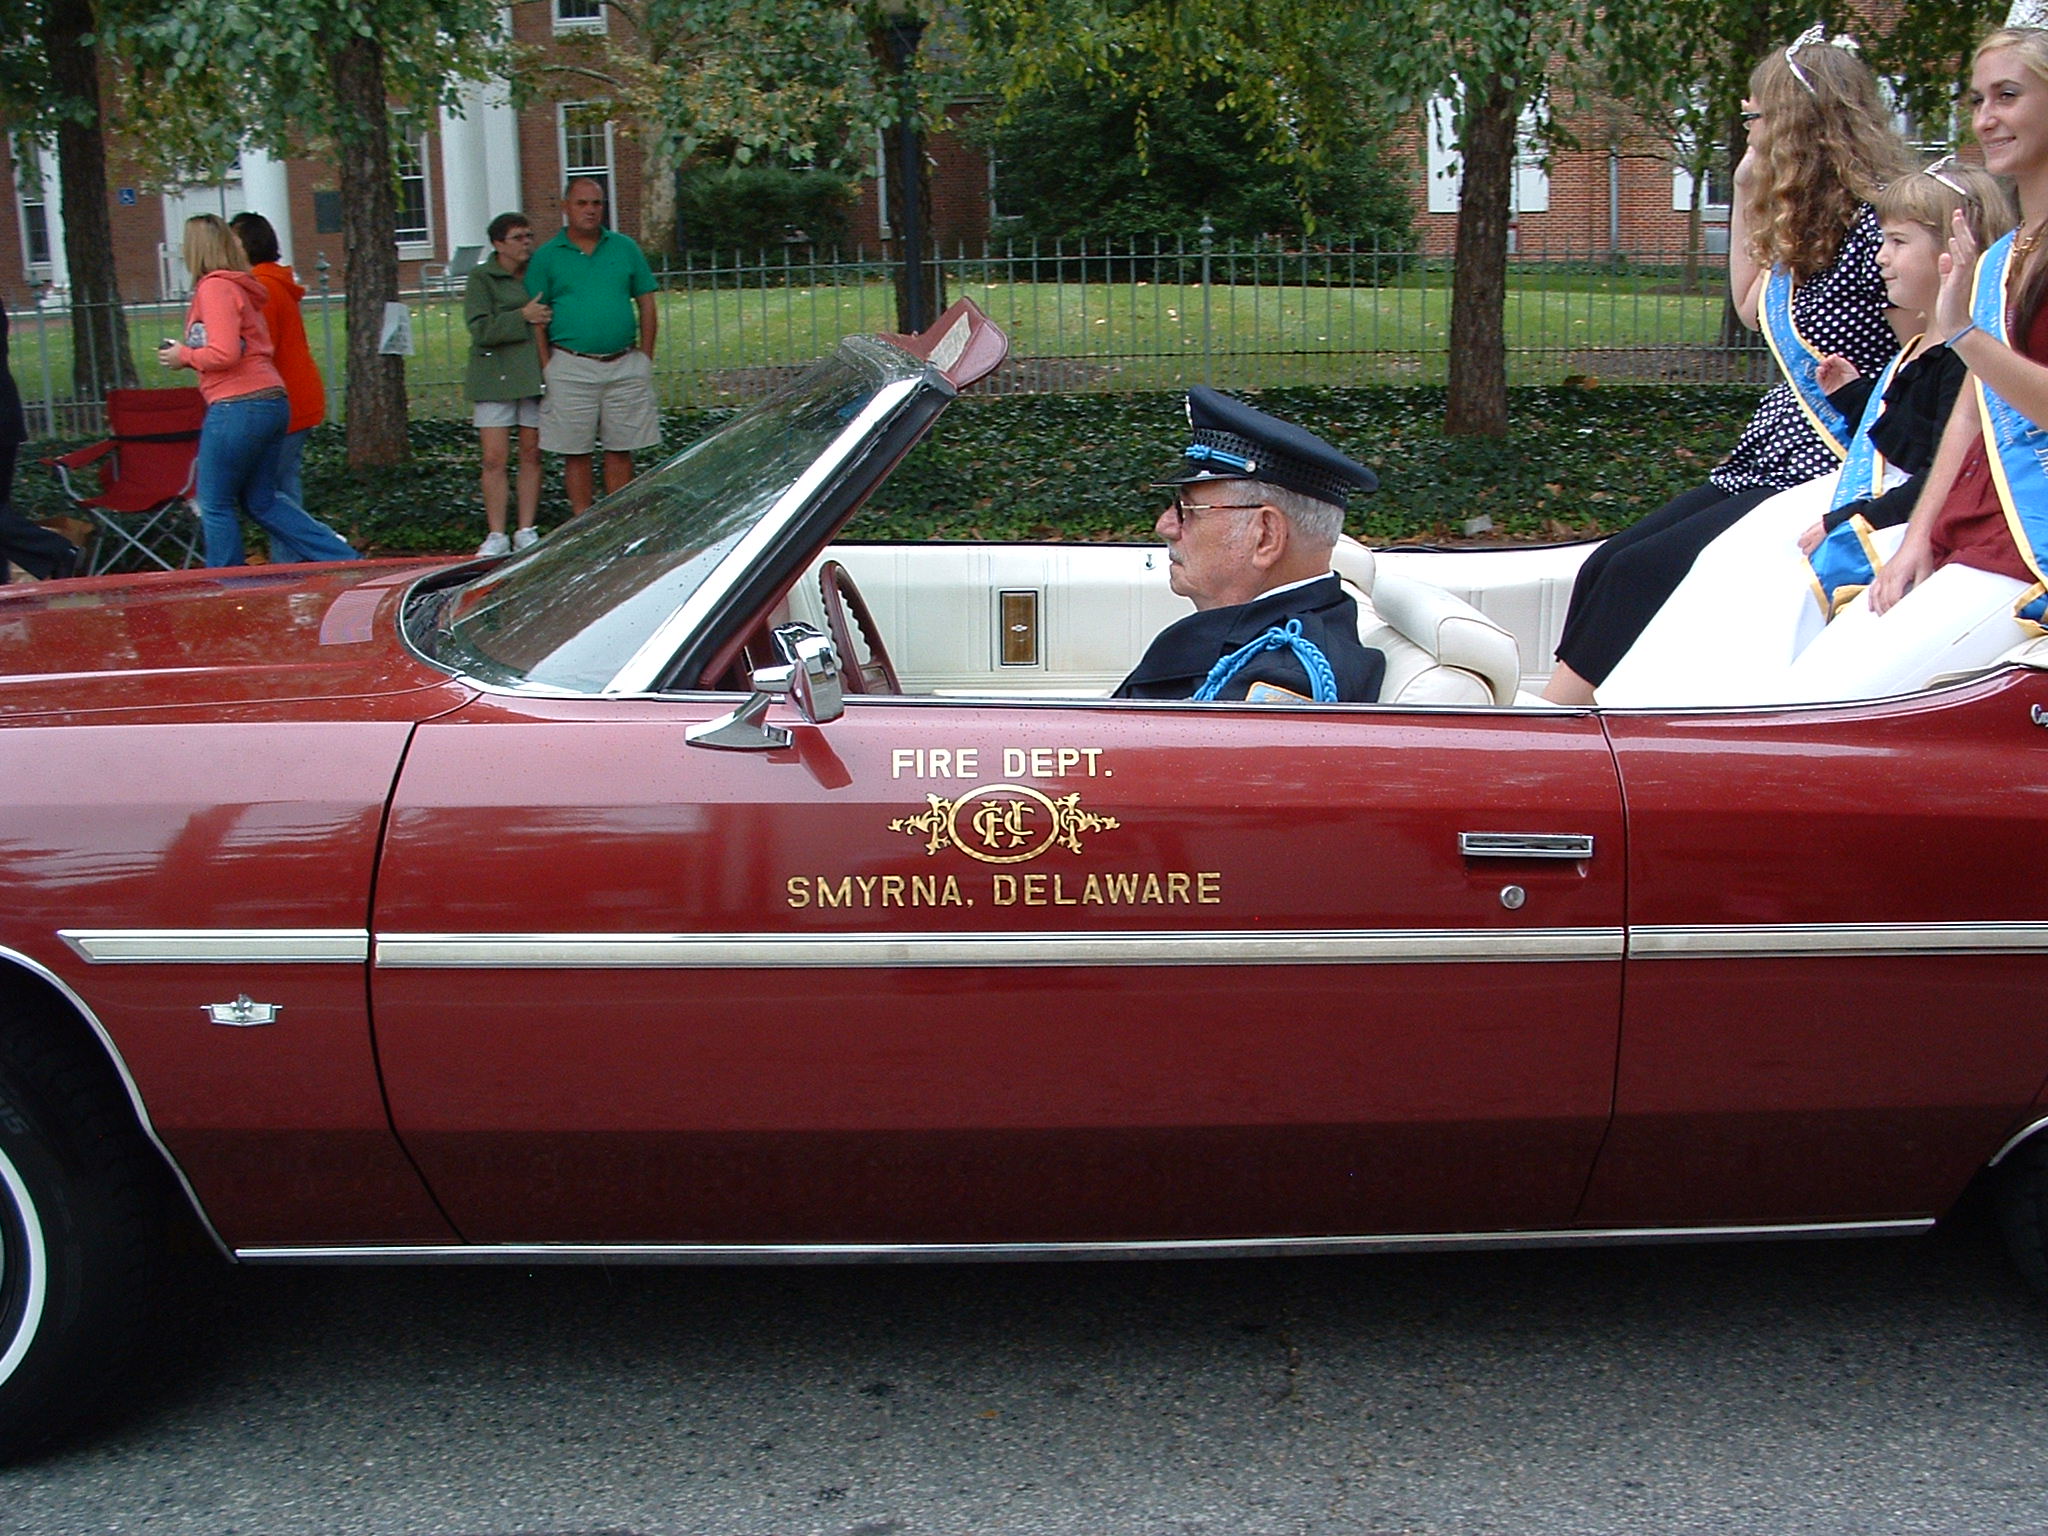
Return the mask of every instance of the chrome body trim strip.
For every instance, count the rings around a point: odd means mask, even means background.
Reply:
[[[359,964],[369,959],[369,934],[363,929],[66,929],[57,934],[77,955],[93,964],[215,964],[238,963]]]
[[[2048,922],[1959,922],[1955,923],[1874,923],[1668,926],[1640,926],[1630,929],[1628,951],[1631,959],[1769,958],[1836,955],[1870,956],[1936,954],[2048,953]]]
[[[117,1045],[90,1005],[67,982],[39,962],[16,950],[0,946],[0,960],[22,968],[53,988],[90,1028],[116,1073],[134,1111],[140,1129],[175,1178],[205,1234],[223,1256],[232,1257],[232,1252],[212,1223],[191,1182],[158,1133],[136,1083]]]
[[[256,1247],[237,1249],[234,1257],[247,1263],[570,1263],[590,1261],[690,1264],[963,1262],[1246,1257],[1497,1250],[1608,1245],[1918,1235],[1935,1226],[1935,1218],[1900,1220],[1681,1228],[1631,1228],[1354,1236],[965,1244],[549,1244]]]
[[[1986,1167],[1997,1167],[2009,1154],[2038,1133],[2048,1129],[2048,1116],[2043,1116],[2032,1121],[2013,1134],[1989,1161]]]
[[[2048,953],[2048,922],[2005,923],[1721,925],[1546,929],[1238,930],[957,934],[627,933],[484,934],[396,933],[376,937],[374,961],[386,968],[816,968],[941,966],[1469,963],[1627,958],[1647,960]],[[373,958],[370,934],[356,929],[65,929],[57,937],[92,964],[359,964]]]
[[[374,957],[379,968],[499,969],[1016,967],[1021,966],[1458,963],[1617,960],[1624,950],[1620,928],[1573,929],[1139,932],[943,934],[379,934]]]
[[[742,575],[758,566],[765,552],[785,538],[790,521],[816,498],[820,490],[856,453],[876,436],[879,428],[930,383],[921,377],[898,379],[882,387],[760,518],[675,611],[665,618],[597,694],[609,698],[647,693],[685,641],[723,600]]]

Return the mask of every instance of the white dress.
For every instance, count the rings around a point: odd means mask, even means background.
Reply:
[[[1822,631],[1825,623],[1811,566],[1796,542],[1801,534],[1824,516],[1832,504],[1838,476],[1832,472],[1767,499],[1709,544],[1677,588],[1595,694],[1600,706],[1658,708],[1772,703],[1787,697],[1785,675],[1796,659]],[[1889,556],[1903,539],[1904,526],[1877,530],[1875,541],[1880,554]],[[1886,489],[1906,478],[1893,470],[1887,474]]]

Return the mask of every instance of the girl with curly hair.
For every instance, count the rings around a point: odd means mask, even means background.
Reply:
[[[1817,27],[1755,67],[1744,107],[1751,138],[1736,172],[1730,227],[1730,295],[1744,323],[1763,330],[1784,376],[1765,396],[1731,453],[1701,485],[1609,539],[1587,559],[1577,578],[1545,699],[1586,705],[1709,542],[1770,496],[1838,469],[1853,428],[1828,401],[1818,377],[1821,358],[1841,355],[1864,375],[1875,375],[1895,354],[1899,342],[1887,320],[1885,286],[1875,260],[1881,236],[1870,202],[1880,188],[1912,168],[1909,152],[1894,130],[1875,78],[1846,38],[1828,42]]]

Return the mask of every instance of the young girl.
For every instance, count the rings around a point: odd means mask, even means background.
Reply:
[[[1769,496],[1833,470],[1854,426],[1829,405],[1815,375],[1822,355],[1841,354],[1864,374],[1875,374],[1898,350],[1875,260],[1880,235],[1868,200],[1912,167],[1871,72],[1846,45],[1825,42],[1816,29],[1761,62],[1750,78],[1750,145],[1736,171],[1730,231],[1730,294],[1746,324],[1762,327],[1786,377],[1767,393],[1735,449],[1701,486],[1609,539],[1586,560],[1575,585],[1545,699],[1585,705],[1710,541]]]
[[[1973,124],[1988,170],[2012,180],[2018,197],[2022,227],[1983,252],[1965,219],[1953,220],[1934,317],[1936,327],[1973,375],[1956,404],[1902,544],[1870,585],[1792,665],[1783,694],[1794,701],[1867,697],[1917,688],[1940,674],[1981,668],[2042,629],[2048,606],[2042,574],[2048,550],[2048,331],[2048,256],[2038,249],[2048,222],[2048,30],[2006,27],[1989,35],[1974,55],[1970,98]]]
[[[1932,331],[1948,229],[1960,210],[1978,241],[1988,244],[2015,224],[2010,196],[1988,172],[1950,160],[1893,181],[1874,200],[1883,238],[1877,258],[1903,351],[1875,380],[1838,355],[1822,359],[1818,372],[1831,404],[1858,426],[1842,468],[1767,499],[1709,546],[1597,692],[1600,704],[1674,706],[1766,702],[1792,660],[1819,632],[1827,617],[1862,589],[1875,565],[1897,545],[1968,370]]]
[[[273,362],[272,339],[261,312],[268,299],[262,284],[252,276],[241,244],[221,219],[208,213],[186,221],[182,254],[195,283],[183,341],[163,341],[157,357],[164,367],[193,367],[206,402],[197,460],[197,489],[207,566],[240,565],[244,558],[239,516],[243,509],[270,533],[274,558],[287,561],[353,560],[359,555],[330,528],[276,495],[280,453],[290,418],[285,386]]]

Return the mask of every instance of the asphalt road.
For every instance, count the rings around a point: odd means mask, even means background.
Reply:
[[[1970,1227],[1931,1240],[1358,1260],[781,1270],[259,1270],[213,1275],[112,1425],[60,1455],[0,1473],[0,1531],[45,1533],[430,1533],[434,1536],[789,1536],[1262,1535],[1269,1533],[1731,1533],[2048,1532],[2048,1313],[2008,1270],[1991,1236]]]

